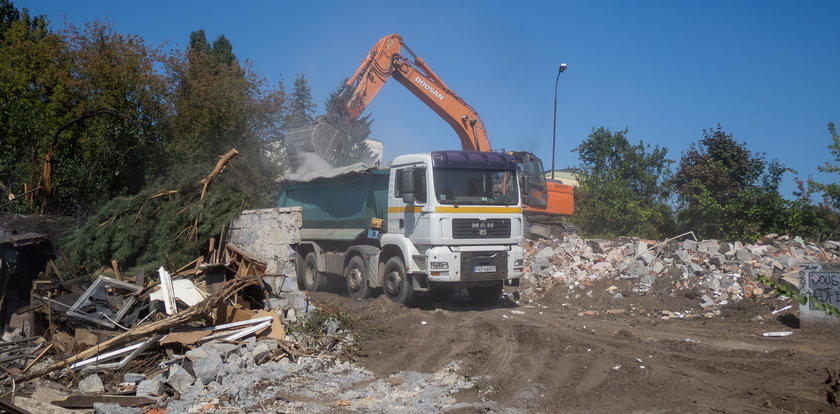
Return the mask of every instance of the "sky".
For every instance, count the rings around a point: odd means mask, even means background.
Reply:
[[[572,167],[580,163],[573,150],[597,127],[628,131],[628,140],[667,148],[675,170],[682,152],[718,124],[751,151],[780,161],[804,179],[810,176],[822,182],[836,181],[835,177],[817,172],[817,166],[835,160],[829,150],[828,122],[840,122],[840,1],[604,1],[456,1],[390,2],[360,0],[348,1],[119,1],[13,0],[15,6],[46,15],[54,29],[100,20],[110,21],[118,32],[140,35],[150,45],[183,50],[192,30],[204,29],[210,41],[222,34],[230,40],[237,58],[249,61],[254,71],[274,85],[282,79],[289,87],[297,73],[305,74],[320,112],[330,92],[353,72],[379,38],[394,32],[460,96],[481,115],[494,149],[532,151],[543,160],[546,170],[551,167],[554,89],[559,63],[567,63],[557,88],[556,168]],[[386,161],[400,154],[461,148],[453,129],[395,80],[385,85],[365,112],[374,118],[372,137],[384,142]],[[790,199],[795,188],[792,174],[787,174],[780,192]]]

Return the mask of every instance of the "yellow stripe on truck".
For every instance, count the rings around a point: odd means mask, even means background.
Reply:
[[[422,211],[422,207],[389,207],[388,209],[388,213],[403,213],[409,211],[407,212],[419,213]]]
[[[519,207],[458,207],[439,206],[434,208],[436,213],[482,213],[494,214],[505,213],[513,213],[517,214],[523,210]]]
[[[437,206],[434,212],[439,213],[464,213],[473,214],[477,213],[498,214],[518,214],[522,212],[521,207],[455,207],[451,207]],[[388,207],[388,213],[402,213],[406,212],[419,213],[422,211],[422,207]]]

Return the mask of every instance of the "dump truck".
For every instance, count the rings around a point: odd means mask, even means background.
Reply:
[[[358,119],[387,81],[393,79],[403,86],[448,123],[459,139],[462,150],[493,151],[487,130],[477,111],[443,82],[424,60],[414,54],[397,33],[382,37],[370,50],[350,78],[346,80],[337,100],[333,101],[328,113],[318,118],[315,123],[290,130],[285,138],[290,163],[294,169],[302,164],[305,154],[313,153],[334,164],[341,161],[336,159],[339,153],[337,149],[347,135],[353,120]],[[565,220],[574,214],[573,186],[554,180],[546,180],[542,161],[534,154],[524,151],[511,151],[510,155],[516,159],[519,169],[520,193],[524,215],[528,221],[527,232],[544,237],[566,233],[576,233],[577,229]]]
[[[388,168],[368,168],[362,164],[302,175],[294,182],[282,183],[278,207],[301,206],[302,212],[301,241],[294,246],[298,285],[303,289],[312,291],[325,289],[330,279],[344,280],[349,296],[356,298],[369,298],[383,293],[390,299],[402,304],[411,304],[417,292],[450,292],[465,287],[474,303],[489,304],[499,299],[504,285],[517,285],[523,273],[523,221],[515,159],[506,153],[450,150],[398,156]]]

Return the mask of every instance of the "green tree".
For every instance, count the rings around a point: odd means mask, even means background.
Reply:
[[[264,79],[260,78],[247,66],[242,66],[233,53],[233,47],[224,36],[219,36],[212,46],[207,44],[205,32],[199,30],[191,33],[189,46],[184,53],[173,53],[168,62],[169,78],[175,95],[171,97],[174,115],[167,131],[165,145],[167,157],[172,165],[171,173],[180,175],[192,170],[209,171],[220,155],[235,147],[239,151],[234,168],[241,179],[243,190],[260,194],[266,204],[273,188],[272,180],[277,176],[280,166],[269,162],[266,144],[278,142],[281,138],[285,97],[282,82],[275,88],[267,87]]]
[[[614,132],[602,127],[595,130],[576,148],[581,162],[578,173],[579,186],[575,189],[576,205],[576,222],[586,234],[604,236],[624,236],[629,235],[659,238],[673,230],[672,212],[667,202],[671,193],[668,181],[672,160],[667,159],[667,149],[656,146],[652,149],[641,141],[634,145],[627,140],[627,130]]]
[[[170,80],[174,86],[173,108],[175,113],[165,146],[169,160],[174,165],[178,164],[193,168],[195,163],[211,164],[217,156],[234,147],[241,150],[256,147],[256,141],[249,128],[250,108],[258,87],[256,78],[239,65],[232,53],[232,47],[226,50],[233,59],[229,63],[221,61],[217,56],[223,51],[217,52],[207,43],[203,29],[190,33],[190,44],[185,53],[173,53],[168,64]]]
[[[54,142],[56,165],[54,169],[57,208],[67,213],[76,212],[84,216],[113,196],[135,193],[163,172],[161,126],[167,119],[167,109],[165,105],[166,83],[154,67],[163,60],[160,51],[148,46],[139,36],[117,33],[109,23],[93,22],[80,29],[70,25],[64,33],[71,59],[71,71],[74,75],[73,94],[76,104],[70,114],[73,118],[105,107],[114,110],[102,115],[88,118],[65,129]]]
[[[833,174],[840,174],[840,137],[833,122],[829,122],[827,128],[833,142],[828,147],[831,153],[834,157],[835,164],[827,162],[823,165],[818,167],[818,171]],[[831,183],[818,183],[812,180],[810,181],[815,190],[822,192],[827,203],[833,210],[840,211],[840,184],[835,182]]]
[[[284,128],[287,130],[307,125],[313,122],[315,105],[312,100],[311,91],[307,81],[302,73],[297,75],[293,85],[291,93],[289,94],[286,112],[284,122]]]
[[[359,162],[368,162],[372,159],[373,153],[364,141],[370,137],[372,120],[369,114],[356,119],[348,119],[346,107],[346,88],[344,80],[330,95],[324,105],[327,115],[339,126],[347,132],[346,139],[340,141],[336,151],[328,161],[333,165],[348,165]]]
[[[36,16],[31,16],[26,8],[20,10],[16,8],[12,2],[8,0],[0,0],[0,39],[2,39],[5,31],[9,29],[14,22],[23,22],[30,31],[34,31],[37,29],[46,29],[47,24],[46,17],[42,15]]]
[[[716,129],[703,131],[703,138],[697,143],[692,143],[687,151],[682,154],[678,170],[674,177],[674,182],[680,203],[678,214],[679,225],[686,230],[692,230],[703,237],[750,241],[770,232],[787,232],[791,226],[787,203],[777,192],[782,175],[790,170],[777,161],[767,162],[762,154],[754,154],[746,148],[746,144],[735,141],[732,135],[727,133],[718,125]]]
[[[0,189],[4,195],[22,193],[26,187],[35,188],[41,184],[43,158],[49,145],[49,139],[53,132],[67,120],[74,103],[70,65],[70,58],[65,41],[58,35],[48,31],[46,19],[42,16],[31,18],[25,8],[21,13],[7,1],[0,5],[0,86]],[[18,202],[10,204],[7,208],[23,211],[30,209],[26,203]]]

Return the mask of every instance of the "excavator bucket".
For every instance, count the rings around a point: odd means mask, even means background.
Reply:
[[[324,117],[319,117],[315,123],[305,126],[293,129],[286,134],[285,141],[288,158],[291,166],[294,171],[298,170],[308,161],[313,153],[328,163],[334,164],[334,154],[342,140],[346,139],[347,135],[346,129],[337,126],[330,122]]]

